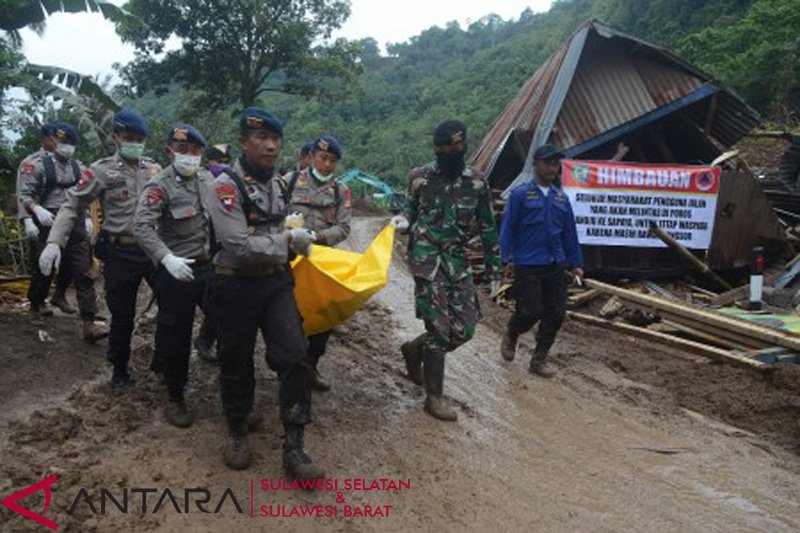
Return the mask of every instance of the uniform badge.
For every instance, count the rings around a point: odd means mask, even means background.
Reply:
[[[173,132],[173,137],[172,135],[173,140],[178,141],[188,141],[188,130],[184,128],[175,128]]]
[[[164,197],[163,191],[156,187],[152,187],[148,189],[147,200],[147,207],[151,209],[159,208]]]
[[[344,207],[349,210],[352,206],[352,194],[350,189],[346,187],[345,187],[343,191],[344,201],[343,199]]]
[[[26,161],[23,161],[20,167],[20,172],[23,173],[31,173],[36,169],[35,164],[28,160],[24,160]]]
[[[539,195],[536,192],[532,191],[528,191],[526,194],[526,199],[530,199],[535,200],[539,199]]]
[[[327,152],[329,147],[329,142],[323,139],[320,139],[317,144],[320,149]]]
[[[262,118],[254,116],[247,116],[246,121],[247,127],[251,129],[258,129],[262,128],[264,124],[264,120]]]
[[[77,191],[83,190],[92,181],[94,177],[92,171],[87,169],[82,172],[81,177],[79,181],[76,186]]]
[[[235,204],[236,196],[236,189],[235,185],[222,183],[216,186],[217,195],[223,206],[228,212],[232,212]]]

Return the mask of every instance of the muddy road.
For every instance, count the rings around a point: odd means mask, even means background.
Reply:
[[[361,312],[336,330],[320,367],[333,384],[332,392],[314,395],[314,420],[307,430],[308,450],[339,485],[335,491],[260,491],[262,481],[280,481],[282,431],[277,415],[277,379],[264,363],[262,345],[257,358],[257,407],[267,415],[266,428],[249,436],[255,459],[249,471],[231,472],[221,462],[224,433],[216,368],[193,359],[187,401],[198,416],[194,426],[184,431],[165,424],[160,408],[166,397],[161,384],[147,369],[152,324],[143,323],[134,357],[135,391],[119,397],[107,388],[103,346],[87,347],[79,339],[73,318],[56,316],[46,330],[55,342],[45,343],[18,312],[0,313],[0,399],[5,407],[0,418],[0,493],[2,497],[53,474],[59,475],[47,515],[63,531],[220,531],[284,528],[299,531],[402,531],[415,529],[448,531],[633,530],[729,531],[734,530],[797,531],[800,527],[800,477],[797,373],[787,373],[771,383],[741,370],[711,365],[652,344],[578,324],[566,324],[553,351],[559,375],[550,381],[528,375],[524,354],[511,363],[502,362],[497,349],[508,311],[483,301],[486,317],[474,340],[448,357],[445,392],[460,409],[457,424],[438,422],[422,412],[423,390],[404,379],[399,345],[423,330],[413,311],[413,281],[396,253],[388,286]],[[348,247],[363,251],[388,218],[356,218]],[[392,479],[410,482],[410,490],[343,490],[358,480]],[[44,530],[31,521],[0,507],[0,531]],[[208,490],[210,514],[184,506],[187,488]],[[335,517],[262,517],[317,505],[339,514]],[[98,512],[103,489],[119,500],[127,488],[130,500],[127,514],[107,502],[106,514]],[[24,499],[25,506],[39,513],[44,503],[41,492]],[[373,514],[378,507],[385,516],[344,516],[344,506]],[[142,513],[140,488],[153,489]],[[522,353],[534,341],[530,335],[522,341]],[[688,417],[685,407],[701,414]]]

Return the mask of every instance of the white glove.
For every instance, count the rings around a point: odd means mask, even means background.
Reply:
[[[306,256],[310,255],[310,247],[316,238],[314,232],[301,228],[295,228],[290,230],[290,239],[289,244],[291,249],[297,254]]]
[[[391,225],[395,227],[399,231],[406,231],[409,227],[409,221],[405,216],[401,215],[396,215],[390,221]]]
[[[57,269],[60,263],[61,257],[61,250],[58,244],[52,243],[48,243],[40,254],[39,261],[39,268],[43,275],[48,276],[53,272],[54,268]]]
[[[176,279],[180,281],[192,281],[195,279],[190,265],[196,261],[193,259],[187,259],[182,257],[178,257],[172,254],[168,254],[163,258],[161,262],[169,273],[171,275]]]
[[[91,236],[91,235],[93,231],[93,223],[91,217],[87,216],[86,215],[85,222],[85,227],[87,234]]]
[[[39,234],[39,230],[32,219],[33,218],[27,218],[23,219],[24,230],[28,239],[32,240],[38,238]]]
[[[498,279],[499,280],[492,280],[490,283],[490,296],[491,298],[495,298],[497,296],[501,289],[502,285],[502,281]]]
[[[54,216],[46,209],[39,205],[35,205],[33,208],[33,212],[39,222],[43,226],[48,227],[52,226],[54,220]]]
[[[302,228],[305,222],[305,218],[303,214],[298,212],[294,212],[286,216],[285,221],[285,227],[288,229]]]

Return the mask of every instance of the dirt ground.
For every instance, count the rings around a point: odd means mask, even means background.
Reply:
[[[121,397],[110,392],[103,344],[91,348],[79,339],[73,317],[56,316],[46,327],[53,343],[40,341],[38,332],[19,311],[0,312],[0,400],[6,408],[0,412],[0,498],[51,475],[59,474],[47,517],[57,522],[60,531],[226,531],[275,527],[303,531],[440,531],[637,530],[723,531],[740,530],[798,531],[800,525],[800,375],[795,367],[782,369],[768,379],[748,371],[715,364],[661,346],[577,323],[566,323],[552,352],[558,376],[549,382],[525,372],[533,335],[523,338],[519,358],[510,364],[501,360],[497,348],[509,311],[482,300],[485,318],[472,341],[449,356],[445,392],[459,408],[458,423],[437,422],[422,411],[423,390],[404,379],[399,345],[423,330],[413,311],[413,281],[396,253],[388,285],[363,310],[335,331],[320,368],[333,384],[332,392],[314,395],[314,420],[307,430],[308,450],[339,485],[338,491],[261,491],[261,480],[280,480],[282,431],[277,415],[277,379],[258,356],[257,406],[267,415],[266,428],[249,436],[255,459],[249,471],[231,472],[220,461],[224,434],[216,367],[192,360],[188,400],[198,419],[193,427],[182,431],[165,423],[160,409],[165,397],[162,385],[149,371],[151,325],[145,321],[137,338],[134,360],[135,390]],[[216,513],[180,513],[169,502],[153,514],[154,500],[170,488],[182,509],[185,488],[209,488],[213,506],[229,487],[243,509],[240,514],[229,501]],[[84,500],[67,512],[82,488],[97,503],[102,488],[119,498],[124,488],[153,488],[157,491],[144,513],[137,498],[125,514],[109,504],[105,514],[94,514]],[[338,506],[338,517],[259,517],[260,510],[313,505]],[[357,217],[348,246],[363,251],[389,217]],[[343,491],[346,480],[409,480],[410,490]],[[0,507],[0,531],[43,530],[41,526]],[[343,506],[391,506],[388,517],[344,517]],[[27,508],[40,512],[44,503],[40,493],[23,500]]]

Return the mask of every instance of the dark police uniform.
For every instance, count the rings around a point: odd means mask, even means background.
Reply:
[[[129,167],[118,151],[113,156],[96,161],[83,174],[79,183],[67,193],[66,201],[59,211],[47,242],[56,243],[63,247],[72,228],[78,219],[78,214],[84,211],[94,199],[99,199],[104,215],[101,231],[95,249],[95,255],[104,262],[103,269],[105,284],[106,302],[111,314],[111,321],[107,357],[114,367],[113,385],[126,386],[130,381],[128,370],[131,337],[133,331],[138,289],[143,279],[153,286],[155,268],[150,259],[137,243],[133,234],[133,220],[139,196],[147,184],[161,172],[161,167],[151,159],[142,157],[137,164]],[[124,109],[115,116],[115,131],[122,129],[146,136],[147,130],[140,115]]]
[[[231,168],[242,179],[249,199],[246,204],[236,183],[227,171],[220,174],[207,194],[208,211],[220,249],[213,258],[215,276],[211,282],[210,303],[213,315],[217,320],[222,401],[224,412],[232,431],[242,431],[246,418],[253,406],[255,380],[253,357],[257,333],[260,329],[267,348],[267,363],[280,377],[280,417],[285,424],[305,425],[310,419],[310,368],[306,359],[307,345],[293,291],[293,279],[288,264],[289,242],[283,228],[287,210],[282,183],[278,176],[259,176],[249,168],[243,156]]]
[[[162,371],[172,401],[181,401],[187,380],[195,306],[204,308],[206,287],[211,275],[209,228],[206,207],[202,204],[207,200],[206,191],[213,186],[213,175],[203,168],[191,177],[180,176],[171,164],[152,182],[146,185],[139,199],[133,230],[138,243],[157,266],[155,277],[155,292],[159,307],[156,321],[155,346],[156,358]],[[193,281],[182,281],[173,277],[161,263],[168,254],[195,260],[191,266],[194,277]]]
[[[536,337],[537,343],[531,363],[531,369],[543,364],[565,317],[567,293],[567,278],[564,271],[567,266],[571,269],[582,267],[583,262],[577,235],[573,212],[568,198],[560,188],[552,185],[545,195],[534,179],[512,190],[501,223],[500,242],[503,262],[512,261],[514,266],[514,282],[513,291],[516,301],[516,307],[508,325],[508,334],[514,339],[532,328],[541,319]]]

